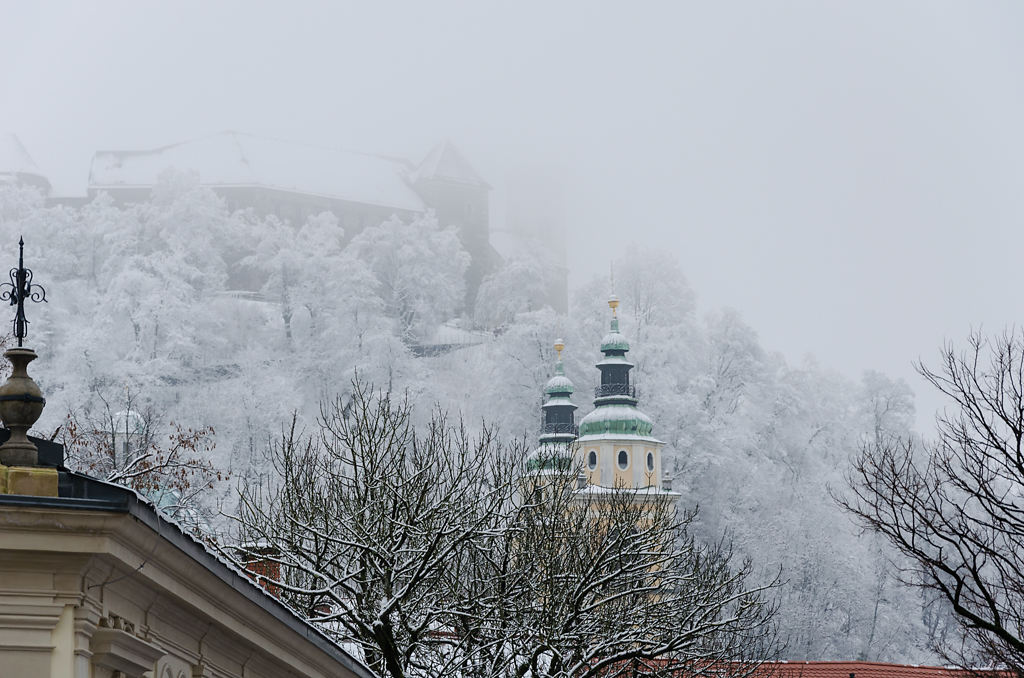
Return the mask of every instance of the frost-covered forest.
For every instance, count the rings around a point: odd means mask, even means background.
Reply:
[[[19,234],[26,239],[26,263],[47,291],[48,303],[29,308],[29,345],[41,356],[30,369],[49,401],[36,432],[49,438],[71,415],[83,421],[130,398],[169,434],[175,424],[196,430],[213,427],[212,465],[225,474],[201,500],[206,509],[231,508],[239,479],[259,476],[263,448],[297,412],[300,424],[312,427],[321,401],[348,390],[353,377],[408,395],[424,419],[435,404],[473,422],[488,421],[509,438],[536,437],[542,387],[554,368],[553,339],[566,339],[566,373],[577,385],[575,401],[585,414],[601,337],[609,321],[607,279],[593,280],[573,292],[567,317],[538,306],[546,275],[543,258],[507,261],[481,287],[477,315],[463,312],[464,273],[469,261],[454,232],[429,217],[410,223],[393,220],[347,235],[329,213],[295,225],[241,211],[233,213],[190,174],[166,174],[147,203],[121,206],[102,195],[81,208],[49,207],[30,189],[0,187],[0,244],[13,266]],[[615,264],[615,292],[621,299],[621,328],[631,343],[641,407],[655,420],[655,435],[667,442],[668,467],[686,505],[700,505],[697,525],[703,537],[714,542],[724,532],[766,580],[782,572],[779,621],[790,658],[935,661],[927,647],[952,629],[946,612],[895,581],[898,564],[871,535],[861,535],[829,493],[843,491],[849,459],[867,441],[909,432],[915,407],[907,385],[871,371],[855,381],[810,361],[795,365],[761,346],[756,331],[732,310],[702,308],[678,265],[658,252],[624,249]],[[443,342],[449,350],[424,350]]]

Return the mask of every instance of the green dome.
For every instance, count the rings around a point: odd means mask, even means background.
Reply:
[[[545,393],[550,396],[570,397],[574,392],[574,386],[571,380],[570,380],[561,373],[561,363],[559,363],[557,369],[557,373],[548,381],[545,389]]]
[[[553,471],[568,472],[572,467],[572,451],[568,445],[556,443],[543,443],[526,458],[526,467],[529,472],[546,471]]]
[[[574,391],[574,386],[571,380],[565,376],[561,353],[565,345],[560,338],[555,345],[558,352],[558,357],[555,368],[555,374],[547,383],[545,390],[545,395],[570,398]]]
[[[631,349],[626,339],[619,331],[618,318],[613,318],[611,324],[611,330],[602,340],[600,350],[606,353],[612,351],[619,352],[617,351],[627,352]]]
[[[616,351],[621,351],[625,352],[630,350],[629,344],[623,335],[617,332],[611,332],[606,334],[602,341],[600,350],[603,352]]]
[[[622,434],[646,436],[651,435],[653,428],[653,422],[648,416],[632,405],[607,405],[599,407],[584,417],[580,423],[580,436],[607,434]]]

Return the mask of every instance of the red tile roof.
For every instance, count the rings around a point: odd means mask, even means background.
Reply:
[[[981,678],[1014,678],[1012,672],[989,669],[978,669],[971,671],[958,668],[860,661],[776,661],[762,663],[750,674],[750,678]],[[731,672],[727,669],[720,671],[711,669],[700,673],[704,676],[713,676],[719,673],[727,677]],[[641,660],[640,665],[664,665],[664,660]],[[634,663],[631,667],[635,672],[637,667]]]
[[[1005,671],[985,670],[969,671],[959,668],[860,661],[782,661],[763,664],[754,674],[755,678],[968,678],[972,676],[987,675],[993,678],[1010,678],[1010,673]]]

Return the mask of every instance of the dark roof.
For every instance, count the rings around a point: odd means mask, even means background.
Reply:
[[[432,149],[412,174],[410,178],[414,185],[423,181],[441,181],[476,186],[489,189],[491,187],[470,164],[456,147],[449,141],[445,141]]]

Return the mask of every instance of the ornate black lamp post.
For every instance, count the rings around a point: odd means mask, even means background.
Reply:
[[[19,265],[10,271],[11,282],[0,284],[0,301],[8,301],[17,308],[13,323],[14,335],[17,339],[17,347],[9,349],[3,355],[12,363],[12,374],[0,388],[0,418],[11,433],[9,438],[0,448],[0,463],[7,465],[34,466],[38,464],[38,449],[27,437],[27,432],[41,415],[45,402],[40,389],[27,373],[27,365],[37,357],[34,351],[23,347],[23,341],[27,333],[28,322],[25,316],[24,301],[45,302],[45,290],[32,282],[32,271],[24,267],[23,248],[23,239],[19,239]]]
[[[46,302],[45,289],[39,285],[33,286],[33,271],[24,267],[24,243],[23,238],[19,238],[19,262],[17,267],[10,270],[9,275],[11,282],[0,284],[0,301],[9,301],[10,305],[17,306],[16,314],[13,321],[14,335],[17,339],[18,347],[22,347],[24,339],[27,335],[27,328],[28,322],[25,316],[24,303],[27,299],[36,302]]]

